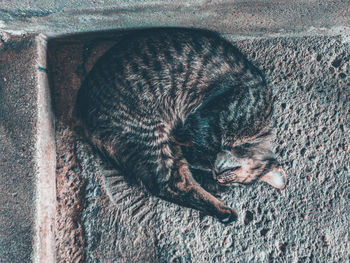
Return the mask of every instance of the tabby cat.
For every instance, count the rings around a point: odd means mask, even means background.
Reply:
[[[267,182],[278,188],[283,188],[287,180],[268,143],[270,133],[267,129],[272,110],[272,93],[260,71],[255,67],[230,43],[213,32],[202,30],[178,28],[155,28],[151,29],[136,30],[125,33],[119,41],[99,59],[83,83],[77,95],[76,110],[89,140],[125,177],[142,184],[152,194],[174,203],[199,210],[208,215],[214,216],[224,223],[231,223],[237,219],[237,213],[212,194],[205,190],[192,176],[191,169],[199,169],[205,174],[210,174],[219,185],[246,184],[259,180]]]

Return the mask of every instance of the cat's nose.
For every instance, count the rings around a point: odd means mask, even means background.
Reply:
[[[225,161],[226,161],[222,153],[219,153],[215,162],[214,167],[216,173],[219,173],[220,169],[221,171],[222,169],[225,165]]]

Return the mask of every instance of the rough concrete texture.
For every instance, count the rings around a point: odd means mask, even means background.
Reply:
[[[35,74],[37,82],[36,89],[37,95],[37,118],[36,147],[36,156],[35,160],[37,169],[36,195],[36,200],[35,239],[35,248],[33,258],[33,262],[54,262],[56,249],[55,242],[55,225],[56,203],[56,156],[55,137],[54,116],[52,111],[51,98],[51,91],[49,87],[47,69],[47,44],[45,35],[40,34],[35,37],[37,53],[35,60],[37,67]]]
[[[56,121],[56,145],[57,151],[56,174],[57,193],[56,206],[56,241],[56,253],[58,262],[66,262],[67,258],[75,262],[82,262],[85,257],[83,229],[81,223],[81,213],[84,206],[84,191],[85,180],[84,176],[80,176],[80,164],[77,162],[75,153],[75,138],[71,128],[72,124],[71,116],[72,114],[72,105],[74,104],[76,87],[80,87],[80,79],[75,76],[74,68],[67,68],[68,72],[64,69],[50,62],[53,61],[59,65],[68,65],[67,63],[74,65],[78,65],[82,62],[81,58],[75,59],[75,45],[62,45],[60,52],[49,52],[49,66],[50,72],[54,77],[52,94],[55,107]]]
[[[50,73],[56,110],[57,176],[58,203],[57,208],[57,246],[58,262],[64,262],[66,258],[91,262],[350,262],[350,158],[349,154],[350,132],[350,42],[343,36],[325,36],[258,38],[237,38],[231,35],[225,35],[231,40],[257,65],[263,70],[276,95],[275,108],[272,124],[276,132],[275,148],[288,176],[288,184],[286,190],[278,191],[264,184],[257,184],[247,187],[233,187],[221,195],[226,203],[237,209],[240,215],[239,221],[231,226],[224,226],[213,218],[201,216],[199,212],[150,197],[137,187],[128,186],[121,191],[120,200],[116,205],[110,201],[104,187],[102,178],[104,173],[111,169],[85,141],[78,127],[73,127],[71,116],[76,92],[95,60],[113,43],[108,34],[65,38],[52,41],[49,50]]]
[[[0,0],[0,36],[0,262],[27,262],[33,259],[44,262],[50,249],[52,232],[56,228],[57,261],[115,262],[268,262],[350,262],[349,224],[350,220],[349,151],[350,74],[349,69],[350,9],[348,0],[278,1],[231,0],[227,1],[187,0],[178,2],[149,0],[142,1],[86,0],[69,1],[39,0]],[[289,176],[287,189],[280,192],[261,184],[245,188],[232,188],[222,197],[240,212],[240,221],[234,226],[225,227],[214,220],[189,209],[179,207],[146,195],[138,188],[123,189],[119,204],[111,203],[104,189],[102,176],[110,167],[100,159],[80,135],[79,128],[73,128],[71,116],[76,92],[82,80],[97,58],[112,44],[116,31],[68,37],[50,41],[50,66],[52,93],[56,111],[57,185],[56,227],[52,223],[51,205],[55,205],[49,192],[54,195],[52,170],[56,167],[52,162],[54,145],[50,144],[53,135],[50,112],[50,97],[45,88],[46,82],[45,51],[35,52],[37,41],[26,32],[42,33],[52,37],[85,32],[145,27],[153,26],[184,26],[217,30],[233,41],[257,64],[264,70],[277,96],[273,123],[277,133],[276,150]]]
[[[37,58],[35,40],[30,36],[12,37],[0,31],[0,262],[29,262],[33,251],[33,244],[35,216],[35,184],[36,180],[35,145],[37,121],[36,88],[37,82],[35,76],[37,69],[35,59]]]
[[[55,133],[53,125],[46,66],[46,44],[45,39],[42,35],[30,34],[15,36],[0,31],[0,262],[28,262],[32,260],[36,262],[52,262],[55,254],[54,234],[55,230],[54,222],[55,214],[55,174],[56,152],[53,138]]]
[[[250,0],[191,0],[175,1],[153,0],[124,0],[120,1],[110,0],[78,0],[74,1],[56,0],[0,0],[0,29],[9,30],[14,32],[33,31],[52,35],[118,29],[141,27],[164,26],[182,26],[202,28],[217,30],[223,33],[228,33],[248,35],[299,32],[306,32],[314,29],[350,26],[350,10],[348,0],[315,0],[311,1],[299,0],[283,0],[279,1],[269,0],[260,1]]]

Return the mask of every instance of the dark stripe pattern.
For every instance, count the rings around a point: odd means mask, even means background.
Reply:
[[[193,143],[192,149],[203,162],[214,163],[216,154],[228,143],[232,143],[255,135],[266,125],[270,116],[272,95],[262,74],[233,46],[215,33],[203,30],[172,28],[158,28],[131,31],[123,36],[118,43],[99,59],[85,80],[78,94],[76,106],[79,117],[82,121],[89,136],[99,142],[99,149],[103,149],[111,159],[117,160],[126,174],[137,178],[150,189],[160,187],[160,182],[169,180],[176,157],[173,150],[172,137],[185,137]]]

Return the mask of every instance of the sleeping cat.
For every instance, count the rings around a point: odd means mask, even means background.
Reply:
[[[201,186],[192,175],[191,170],[196,169],[211,175],[219,185],[247,184],[258,180],[267,182],[278,188],[284,188],[286,181],[285,175],[270,149],[268,142],[270,133],[267,128],[272,110],[272,94],[263,76],[234,46],[213,32],[203,30],[176,28],[157,28],[130,31],[123,36],[118,43],[105,53],[97,62],[86,78],[77,96],[76,112],[83,125],[87,137],[96,148],[126,177],[143,185],[154,195],[174,203],[199,210],[206,214],[217,217],[222,223],[231,223],[237,219],[237,213]]]

